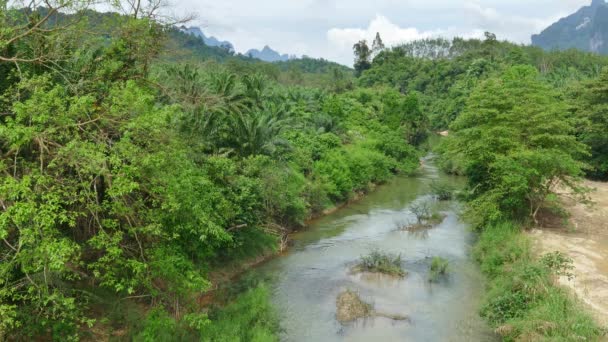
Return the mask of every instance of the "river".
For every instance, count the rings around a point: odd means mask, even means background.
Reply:
[[[478,315],[480,300],[484,292],[483,278],[470,254],[475,235],[457,217],[459,202],[434,203],[447,216],[443,222],[430,230],[414,233],[398,230],[397,224],[416,221],[408,207],[416,201],[432,201],[429,185],[434,181],[448,182],[456,186],[463,186],[463,179],[446,175],[437,170],[430,158],[425,158],[424,165],[417,177],[397,177],[359,201],[313,223],[305,230],[293,236],[294,244],[287,254],[276,258],[253,270],[254,276],[264,278],[272,290],[273,300],[281,320],[282,340],[289,341],[495,341],[493,333]],[[391,314],[407,315],[411,322],[395,321],[385,318],[370,318],[343,325],[336,320],[336,296],[346,289],[357,291],[363,300],[373,304],[376,311]],[[374,250],[402,254],[403,268],[409,273],[405,278],[398,280],[389,277],[352,274],[350,270],[360,257]],[[439,256],[449,260],[449,276],[438,283],[429,283],[428,278],[430,257]]]

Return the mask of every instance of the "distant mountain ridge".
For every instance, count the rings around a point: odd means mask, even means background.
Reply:
[[[220,47],[225,49],[232,53],[235,51],[233,44],[227,41],[221,41],[214,37],[213,36],[207,37],[199,27],[187,27],[182,26],[180,29],[184,32],[188,34],[194,35],[194,36],[202,38],[206,45],[216,47]]]
[[[221,41],[215,37],[211,36],[209,37],[204,34],[200,27],[193,26],[189,27],[181,26],[180,30],[187,34],[202,38],[205,44],[209,46],[223,48],[232,53],[236,52],[234,46],[230,41]],[[285,54],[281,54],[266,45],[262,50],[252,49],[248,50],[244,55],[253,58],[268,62],[282,62],[297,58],[296,56]]]
[[[600,54],[608,54],[608,4],[603,0],[593,0],[591,5],[583,7],[573,14],[567,17],[561,19],[544,30],[539,34],[532,36],[532,45],[538,46],[548,50],[555,49],[563,50],[573,48]]]
[[[291,56],[291,57],[287,54],[282,54],[272,49],[266,45],[261,51],[256,49],[251,49],[244,55],[259,59],[263,61],[270,62],[274,62],[287,61],[291,59],[295,58],[295,56]]]

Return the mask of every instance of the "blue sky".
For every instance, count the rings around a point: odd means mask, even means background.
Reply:
[[[398,0],[217,0],[182,0],[173,2],[178,11],[195,12],[198,18],[191,24],[201,26],[204,32],[232,42],[239,52],[268,45],[282,53],[322,57],[348,65],[352,64],[352,44],[361,39],[372,40],[378,30],[387,45],[391,45],[431,36],[442,36],[481,37],[484,31],[495,32],[499,38],[521,43],[529,43],[531,34],[538,32],[559,18],[566,16],[583,6],[590,4],[591,0]]]

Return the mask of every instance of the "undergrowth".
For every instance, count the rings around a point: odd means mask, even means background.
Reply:
[[[135,315],[139,320],[130,319],[128,323],[127,335],[112,339],[119,341],[154,342],[187,341],[220,342],[269,342],[278,341],[279,321],[270,301],[270,294],[268,289],[265,285],[261,284],[234,297],[227,305],[214,307],[208,312],[190,313],[177,320],[163,307],[159,306],[149,311],[145,318],[141,319],[141,315]]]
[[[510,223],[502,223],[489,227],[483,231],[473,253],[481,266],[482,272],[488,277],[488,291],[480,313],[506,341],[596,341],[606,333],[596,325],[592,318],[566,290],[554,284],[558,275],[569,275],[572,261],[560,253],[551,253],[538,258],[531,254],[530,240],[521,233],[518,227]]]
[[[215,310],[208,315],[212,324],[205,325],[201,331],[201,340],[206,342],[227,341],[257,342],[278,341],[279,321],[273,308],[270,301],[270,293],[268,288],[264,285],[260,285],[239,296],[237,300],[230,304],[218,310]]]

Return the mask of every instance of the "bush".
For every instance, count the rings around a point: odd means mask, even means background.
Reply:
[[[337,202],[344,201],[353,188],[353,184],[348,164],[343,152],[333,151],[324,158],[316,162],[314,166],[314,172],[321,179],[327,194],[328,194],[332,201]]]
[[[391,175],[391,170],[395,168],[395,164],[386,156],[380,153],[360,146],[355,147],[347,150],[347,159],[355,192],[356,191],[363,190],[367,190],[368,184],[372,183],[377,184],[387,181]]]
[[[430,267],[429,280],[431,282],[436,282],[442,277],[447,275],[449,262],[445,259],[440,257],[434,257],[432,260]]]
[[[430,219],[432,216],[431,204],[427,201],[420,201],[422,202],[415,203],[410,206],[410,210],[416,217],[418,225],[423,223],[423,221]]]
[[[211,324],[205,325],[201,331],[201,335],[202,341],[255,341],[259,342],[278,341],[277,335],[279,330],[278,318],[270,302],[270,293],[267,287],[263,285],[259,285],[238,297],[234,302],[223,308],[215,311],[210,314]]]
[[[443,201],[447,201],[452,199],[454,195],[455,190],[453,186],[447,183],[432,182],[430,186],[431,187],[431,191],[434,196],[437,200]]]
[[[357,267],[360,271],[380,273],[402,277],[406,276],[406,273],[401,266],[402,261],[401,256],[382,252],[375,250],[368,255],[362,256]]]
[[[161,307],[158,307],[151,310],[143,322],[143,329],[133,339],[134,341],[139,342],[169,341],[174,340],[177,332],[177,325],[175,320],[169,316],[165,309]]]

